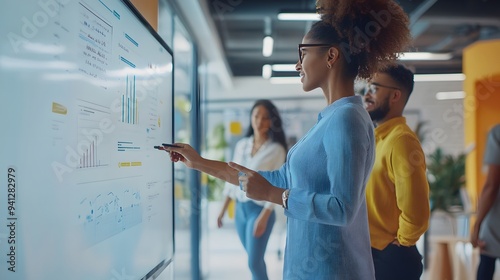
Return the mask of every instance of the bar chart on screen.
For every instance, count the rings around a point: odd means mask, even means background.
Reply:
[[[110,111],[108,107],[88,101],[83,100],[79,100],[78,105],[78,128],[77,149],[80,157],[78,168],[87,168],[104,167],[109,165],[110,157],[109,150],[103,148],[106,138],[106,132],[102,130],[103,125],[106,121],[110,121]]]
[[[121,112],[120,121],[124,123],[132,124],[136,125],[140,123],[139,122],[138,101],[136,91],[136,75],[127,75],[126,80],[126,86],[125,93],[121,97]]]

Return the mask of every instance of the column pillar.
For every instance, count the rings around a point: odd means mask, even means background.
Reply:
[[[468,193],[471,199],[473,209],[476,209],[477,200],[480,193],[485,182],[486,175],[483,169],[483,160],[488,131],[496,124],[500,123],[500,51],[500,40],[490,40],[474,43],[463,50],[463,70],[466,77],[464,84],[465,95],[464,104],[464,115],[465,149],[475,148],[467,155],[466,164],[466,185]]]

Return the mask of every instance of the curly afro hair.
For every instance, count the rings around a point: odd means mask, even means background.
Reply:
[[[347,73],[349,77],[369,78],[373,73],[393,65],[401,53],[408,49],[412,39],[410,34],[408,17],[401,7],[392,0],[316,0],[317,11],[321,14],[321,21],[315,23],[308,34],[310,38],[319,42],[334,45],[339,47],[347,63]]]

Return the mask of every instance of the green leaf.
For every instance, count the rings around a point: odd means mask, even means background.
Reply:
[[[450,207],[458,205],[463,207],[460,195],[460,189],[465,186],[465,154],[460,154],[456,156],[444,154],[441,148],[437,148],[433,153],[428,156],[427,169],[429,185],[430,189],[431,211],[439,209],[449,212]]]

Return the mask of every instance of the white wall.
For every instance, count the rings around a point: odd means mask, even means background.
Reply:
[[[427,132],[426,136],[423,142],[424,151],[428,153],[432,152],[435,148],[440,147],[447,153],[456,154],[465,151],[464,143],[463,112],[463,99],[447,100],[437,100],[435,96],[437,92],[446,91],[459,91],[463,90],[463,82],[417,82],[411,97],[407,105],[407,111],[420,111],[420,121],[428,121],[424,128]]]

